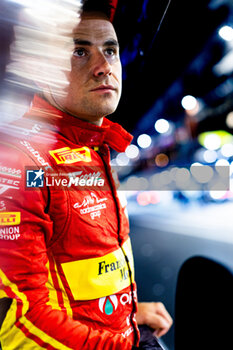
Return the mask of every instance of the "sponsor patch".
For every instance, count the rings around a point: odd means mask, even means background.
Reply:
[[[49,151],[50,155],[54,158],[57,164],[70,164],[78,162],[89,162],[91,161],[91,157],[90,150],[88,147],[84,147],[75,149],[71,149],[70,147],[63,147],[65,148],[56,149],[58,150]]]
[[[67,262],[61,264],[64,274],[72,294],[75,300],[91,300],[101,298],[107,295],[111,295],[112,296],[130,285],[134,280],[134,265],[130,239],[129,239],[118,249],[103,256],[99,257]],[[99,306],[101,311],[110,315],[117,307],[115,296],[109,299],[101,299]],[[128,303],[131,297],[125,293],[123,294],[121,303]]]
[[[26,136],[29,136],[30,134],[30,136],[34,134],[38,134],[40,131],[42,127],[40,124],[34,124],[31,129],[24,129],[22,133]]]
[[[19,225],[21,221],[21,213],[19,212],[1,212],[0,215],[0,226],[8,226]]]
[[[105,201],[107,201],[107,198],[104,198],[98,199],[97,195],[95,193],[91,192],[90,195],[89,195],[84,198],[82,203],[75,202],[74,207],[75,208],[79,209],[80,214],[82,215],[89,214],[92,220],[93,220],[97,217],[100,217],[101,215],[101,210],[106,209],[107,207]]]
[[[0,165],[0,174],[2,175],[6,175],[18,178],[21,178],[21,171],[20,169],[10,168],[6,166],[2,165]]]
[[[0,176],[0,195],[1,195],[9,190],[19,190],[20,180],[16,180],[15,178],[7,178]],[[11,196],[7,198],[12,198]],[[8,174],[6,175],[10,175],[10,176],[12,175]],[[21,175],[20,176],[21,178]]]
[[[4,186],[4,185],[18,189],[19,189],[20,181],[13,179],[11,179],[0,177],[0,186]]]
[[[0,211],[5,211],[6,209],[6,205],[4,201],[2,201],[4,200],[0,201]]]
[[[101,312],[106,314],[107,315],[111,315],[117,309],[118,305],[118,300],[116,295],[111,295],[109,296],[100,298],[99,301],[99,308]]]
[[[18,226],[13,226],[8,227],[0,228],[0,240],[18,240],[20,236],[20,227]]]
[[[51,168],[51,167],[47,161],[43,158],[37,150],[32,147],[30,143],[24,140],[25,141],[20,141],[20,144],[27,148],[28,150],[33,156],[41,165],[45,167],[46,170],[50,168]]]

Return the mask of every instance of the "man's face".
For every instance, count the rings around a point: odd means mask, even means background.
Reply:
[[[104,15],[91,13],[83,16],[81,21],[73,31],[74,45],[71,61],[71,70],[68,74],[69,85],[66,89],[65,97],[52,96],[60,108],[81,119],[94,123],[101,124],[103,117],[114,112],[118,104],[121,93],[121,64],[119,54],[119,48],[116,34],[112,24]]]

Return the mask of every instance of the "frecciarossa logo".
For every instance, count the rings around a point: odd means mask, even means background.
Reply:
[[[57,164],[70,164],[78,162],[89,162],[91,161],[91,157],[90,150],[88,147],[84,147],[75,149],[71,149],[70,147],[65,147],[58,149],[50,151],[49,150],[50,155],[54,158]]]
[[[130,240],[129,237],[121,247],[103,256],[75,261],[65,262],[61,264],[62,269],[69,286],[72,294],[75,300],[91,300],[100,298],[104,295],[113,295],[127,287],[134,281],[134,266]],[[111,308],[109,302],[111,303],[115,300],[106,301],[107,306],[105,304],[105,299],[102,306],[107,308],[107,314]]]

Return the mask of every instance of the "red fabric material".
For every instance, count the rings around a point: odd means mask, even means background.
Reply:
[[[99,146],[104,143],[118,152],[124,152],[128,145],[132,142],[133,136],[125,130],[122,126],[117,123],[115,123],[106,118],[104,118],[102,126],[97,126],[88,122],[84,121],[73,116],[58,110],[36,94],[32,103],[32,107],[26,115],[26,117],[37,119],[37,118],[54,126],[57,131],[62,130],[63,134],[71,141],[84,144],[91,147],[95,146]]]
[[[113,7],[111,11],[111,15],[110,20],[113,21],[114,19],[115,14],[118,2],[118,0],[109,0],[110,5]]]

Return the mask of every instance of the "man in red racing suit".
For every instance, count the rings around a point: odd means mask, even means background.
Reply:
[[[128,235],[129,229],[127,219],[119,201],[109,162],[109,145],[122,152],[130,142],[131,136],[118,125],[105,119],[101,127],[80,120],[56,109],[36,95],[32,108],[25,117],[25,122],[18,124],[16,142],[9,144],[7,137],[1,140],[1,204],[4,211],[0,212],[1,227],[0,236],[1,296],[15,299],[1,329],[1,341],[3,349],[10,349],[10,344],[14,344],[15,348],[23,348],[24,343],[30,347],[33,342],[43,348],[48,344],[57,349],[83,349],[87,348],[94,349],[129,349],[137,336],[137,328],[135,320],[136,302],[132,254]],[[104,190],[97,185],[83,191],[81,186],[76,190],[73,182],[67,191],[52,185],[52,180],[59,180],[57,173],[73,174],[75,178],[98,177],[104,180]],[[48,172],[44,188],[27,188],[27,169]]]
[[[133,262],[127,217],[118,197],[116,186],[110,166],[109,146],[122,153],[133,139],[121,126],[102,117],[114,111],[118,102],[121,90],[120,77],[121,73],[117,40],[112,25],[103,14],[84,16],[76,32],[76,47],[73,54],[70,84],[66,99],[57,97],[47,90],[43,93],[43,97],[36,95],[29,111],[22,120],[16,122],[5,130],[1,136],[0,165],[0,300],[11,300],[10,306],[2,322],[0,333],[1,349],[124,349],[130,349],[139,342],[139,334],[135,317],[137,309],[137,301]],[[169,318],[165,311],[161,311],[162,318],[167,322],[166,331],[170,327]]]

